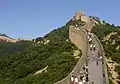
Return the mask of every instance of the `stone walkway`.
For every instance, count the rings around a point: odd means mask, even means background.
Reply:
[[[91,48],[89,46],[91,45],[88,45],[88,57],[87,57],[85,62],[83,66],[84,67],[88,66],[86,67],[88,67],[88,72],[85,70],[87,69],[79,71],[82,72],[82,73],[86,79],[87,75],[85,74],[88,74],[88,77],[89,81],[84,84],[92,84],[93,81],[94,83],[95,84],[103,84],[103,75],[102,62],[101,58],[97,55],[99,54],[97,53],[100,48],[100,47],[95,38],[92,37],[93,43],[96,47],[95,51],[89,49]],[[78,73],[77,78],[80,80],[78,81],[83,81],[81,80],[80,79],[80,73]],[[98,61],[98,66],[97,64]]]
[[[100,48],[100,47],[97,42],[95,38],[92,38],[93,41],[95,46],[96,46],[96,50],[94,51],[90,51],[92,50],[88,49],[88,54],[90,57],[89,56],[90,60],[88,64],[89,80],[94,82],[94,84],[103,84],[103,74],[102,70],[103,72],[102,65],[102,60],[99,58],[97,53]],[[98,61],[98,66],[97,64]]]

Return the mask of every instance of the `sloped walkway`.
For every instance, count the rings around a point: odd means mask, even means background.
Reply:
[[[102,64],[102,60],[99,58],[97,53],[100,48],[100,47],[95,38],[92,38],[94,43],[96,47],[96,50],[95,51],[91,51],[88,47],[88,55],[90,56],[89,59],[90,59],[88,65],[89,79],[91,82],[94,82],[94,84],[103,84],[103,73]],[[98,61],[98,66],[97,64]]]
[[[83,67],[86,67],[87,64],[88,70],[88,79],[89,81],[84,84],[92,84],[93,81],[94,83],[95,84],[104,84],[103,81],[104,80],[103,77],[103,73],[102,60],[99,58],[97,53],[100,48],[100,47],[95,38],[93,37],[92,39],[95,46],[96,46],[96,50],[94,52],[93,50],[91,51],[89,46],[91,45],[88,45],[88,51],[87,51],[88,53],[88,57],[85,59],[89,61],[87,63],[85,60]],[[82,72],[82,73],[84,76],[85,78],[86,76],[87,71],[86,70],[82,70],[79,72]],[[80,78],[80,73],[79,73],[78,73],[77,77],[79,81],[81,81]],[[98,66],[97,64],[98,61]]]

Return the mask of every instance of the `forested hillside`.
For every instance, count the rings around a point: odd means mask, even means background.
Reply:
[[[106,55],[107,59],[111,59],[112,60],[114,64],[111,65],[114,65],[116,63],[114,71],[116,72],[117,70],[118,75],[116,80],[113,76],[110,76],[114,74],[109,72],[113,69],[110,69],[108,65],[108,68],[110,81],[110,84],[113,84],[111,80],[115,79],[116,81],[120,83],[119,80],[120,82],[120,27],[118,26],[114,26],[112,23],[112,25],[108,23],[104,22],[103,24],[97,25],[93,28],[92,32],[96,34],[100,40],[103,46],[105,51],[105,57]]]
[[[5,43],[7,42],[3,43],[4,42],[0,43],[0,60],[4,60],[2,59],[8,58],[6,57],[13,53],[17,52],[21,52],[28,48],[29,47],[33,45],[33,42],[29,41],[22,41],[24,42],[10,43]]]
[[[73,44],[69,41],[68,36],[69,38],[68,26],[63,26],[63,27],[56,29],[47,34],[43,37],[37,38],[37,42],[35,38],[36,43],[29,47],[26,47],[28,48],[23,50],[25,51],[9,54],[11,55],[6,56],[7,58],[1,61],[0,62],[0,83],[3,84],[52,84],[60,80],[65,77],[69,74],[76,64],[81,54],[80,49],[79,52],[80,52],[76,58],[73,54],[78,48]]]

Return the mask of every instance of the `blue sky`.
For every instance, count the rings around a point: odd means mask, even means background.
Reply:
[[[55,28],[57,28],[63,25],[72,18],[72,17],[76,11],[83,11],[87,14],[85,15],[97,16],[104,20],[105,20],[110,23],[117,24],[115,25],[120,25],[120,0],[0,0],[0,33],[5,33],[10,36],[16,38],[22,37],[23,38],[32,38],[40,36],[44,36],[45,34],[49,32]]]

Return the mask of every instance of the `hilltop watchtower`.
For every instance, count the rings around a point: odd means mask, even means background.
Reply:
[[[76,12],[73,18],[73,20],[77,20],[81,19],[81,16],[85,16],[85,13],[83,12]]]

